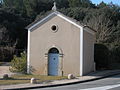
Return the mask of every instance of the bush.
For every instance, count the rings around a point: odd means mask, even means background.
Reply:
[[[115,47],[111,49],[111,63],[120,63],[120,54],[119,56],[120,52],[120,46],[116,47]]]
[[[7,47],[9,46],[4,47],[0,46],[0,62],[10,62],[11,61],[13,57],[14,49],[13,47]]]
[[[26,53],[21,53],[21,57],[18,57],[14,56],[12,61],[11,62],[11,66],[10,70],[11,72],[15,72],[26,73],[27,71],[27,66]]]
[[[110,69],[120,69],[120,54],[119,56],[120,52],[120,46],[115,46],[111,48],[110,57],[109,55],[110,59],[110,66],[109,64]]]
[[[105,45],[101,44],[95,44],[95,53],[94,58],[96,65],[96,69],[99,70],[104,69],[108,69],[109,63],[108,59],[109,61],[109,50]]]

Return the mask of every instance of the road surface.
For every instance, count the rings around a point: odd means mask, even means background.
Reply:
[[[120,90],[120,75],[115,75],[117,76],[114,76],[102,79],[88,82],[84,83],[75,84],[62,86],[52,87],[46,88],[32,89],[35,90]]]

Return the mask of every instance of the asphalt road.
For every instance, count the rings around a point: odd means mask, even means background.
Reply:
[[[115,75],[117,76],[114,76],[102,79],[88,82],[84,83],[75,84],[63,86],[52,87],[46,88],[32,89],[35,90],[120,90],[120,75]]]

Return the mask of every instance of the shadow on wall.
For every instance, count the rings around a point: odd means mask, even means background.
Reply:
[[[28,74],[31,74],[35,72],[36,71],[31,65],[29,68],[30,70],[29,71],[30,73]]]
[[[94,58],[96,65],[96,70],[104,70],[109,68],[109,59],[108,61],[110,52],[109,50],[105,45],[101,44],[95,44],[94,49]]]

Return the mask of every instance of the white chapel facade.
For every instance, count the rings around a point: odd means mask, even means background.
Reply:
[[[53,7],[54,10],[47,16],[41,20],[39,20],[36,22],[34,22],[27,27],[28,31],[28,42],[27,61],[27,72],[30,73],[41,75],[61,76],[67,76],[68,74],[72,74],[76,76],[82,76],[91,72],[94,71],[94,47],[95,35],[95,31],[88,26],[86,26],[79,24],[75,21],[59,12],[54,8]]]

